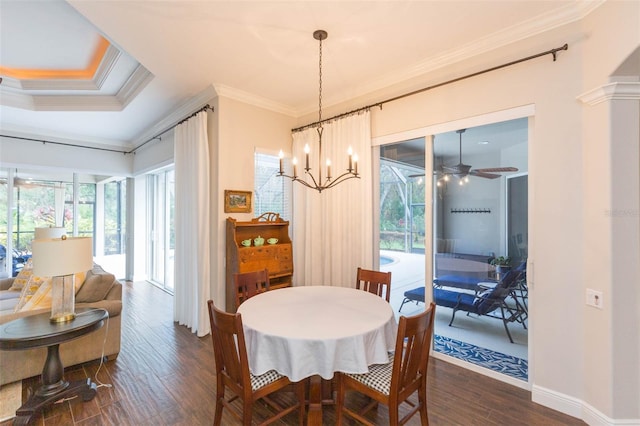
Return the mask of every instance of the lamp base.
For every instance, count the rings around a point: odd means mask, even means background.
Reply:
[[[60,276],[52,278],[52,299],[50,321],[52,323],[62,323],[72,321],[75,317],[75,274],[71,274],[69,280],[68,276]]]
[[[50,317],[50,322],[53,323],[59,323],[71,321],[76,317],[75,313],[61,313]]]

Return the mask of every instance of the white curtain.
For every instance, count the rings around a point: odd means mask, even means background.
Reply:
[[[209,333],[210,329],[206,302],[210,297],[210,247],[209,243],[210,227],[210,181],[207,127],[207,113],[203,111],[175,128],[174,156],[175,164],[175,255],[174,259],[175,277],[174,302],[174,321],[189,328],[200,337]]]
[[[324,124],[322,143],[322,161],[323,177],[326,177],[326,158],[331,159],[332,177],[337,177],[348,168],[348,148],[358,155],[358,169],[361,179],[350,179],[320,193],[293,182],[293,233],[294,285],[324,285],[354,287],[357,267],[371,268],[373,263],[373,233],[371,145],[370,112],[366,112]],[[298,159],[297,174],[304,178],[305,155],[303,149],[307,142],[311,148],[310,161],[311,173],[318,178],[318,134],[315,128],[293,133],[293,156]]]

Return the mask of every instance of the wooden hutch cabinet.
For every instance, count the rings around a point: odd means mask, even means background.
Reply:
[[[235,300],[235,289],[233,274],[259,270],[267,268],[269,273],[270,288],[274,289],[291,286],[293,270],[292,246],[289,234],[289,222],[281,219],[277,213],[266,213],[247,222],[237,221],[231,217],[227,218],[226,227],[226,306],[228,312],[235,312],[237,308]],[[264,238],[264,244],[260,246],[255,246],[254,240],[259,237]],[[245,240],[251,240],[250,246],[245,246],[241,243]],[[278,240],[275,244],[269,244],[268,240],[274,238]]]

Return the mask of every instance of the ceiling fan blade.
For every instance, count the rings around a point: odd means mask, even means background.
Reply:
[[[494,173],[499,172],[514,172],[518,171],[518,168],[512,167],[495,167],[493,168],[484,168],[474,169],[475,171],[482,172]]]
[[[452,173],[464,174],[468,173],[471,169],[472,166],[466,164],[460,163],[459,164],[451,166],[447,166],[443,165],[442,168],[443,172]]]
[[[488,173],[478,170],[473,170],[468,174],[478,177],[491,179],[495,179],[501,177],[501,175],[497,174]]]
[[[426,175],[423,173],[421,174],[416,174],[408,175],[409,178],[423,177]]]

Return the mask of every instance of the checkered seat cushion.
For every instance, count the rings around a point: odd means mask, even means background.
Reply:
[[[390,355],[390,361],[385,364],[374,364],[369,367],[369,373],[359,374],[355,374],[345,373],[346,375],[379,392],[385,395],[389,395],[393,368],[393,355]]]
[[[271,370],[261,375],[257,376],[250,373],[250,378],[252,391],[255,391],[286,376],[284,376],[278,373],[274,370]]]

